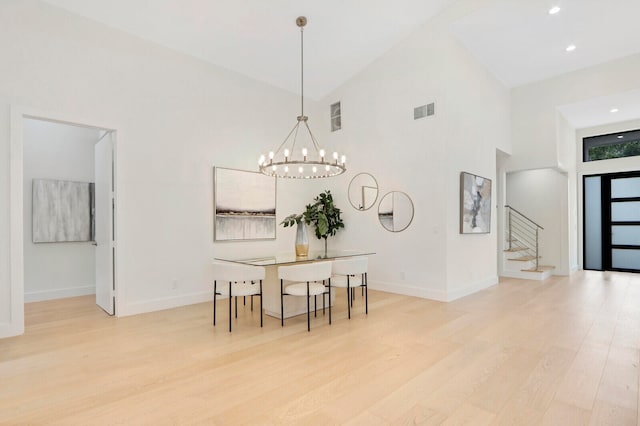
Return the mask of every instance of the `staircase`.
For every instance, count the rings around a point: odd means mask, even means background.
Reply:
[[[504,234],[506,238],[503,256],[503,276],[537,280],[543,280],[547,278],[553,273],[554,267],[540,264],[541,257],[539,253],[539,234],[544,228],[517,210],[507,204],[505,207],[505,229]]]

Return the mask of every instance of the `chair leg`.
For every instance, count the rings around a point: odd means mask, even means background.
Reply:
[[[280,282],[281,280],[281,325],[283,328],[284,324],[284,318],[283,299],[283,281],[281,278]]]
[[[238,302],[238,298],[236,295],[235,300],[235,317],[237,320],[238,308],[237,310]]]
[[[332,309],[331,304],[331,282],[329,277],[328,282],[328,286],[329,290],[328,294],[329,314],[329,324],[333,323],[332,322],[331,309]]]
[[[347,276],[347,291],[348,319],[350,319],[351,308],[352,298],[352,292],[350,288],[350,282],[348,274]]]
[[[364,285],[365,299],[365,303],[366,309],[365,311],[367,315],[368,313],[368,284],[367,273],[365,273],[364,276]]]
[[[232,297],[231,288],[232,284],[230,280],[229,285],[229,332],[233,331],[232,330]]]
[[[262,296],[262,280],[260,280],[260,313],[261,327],[263,327],[263,315]],[[253,306],[253,295],[251,299]]]
[[[309,333],[310,331],[310,302],[309,287],[309,283],[307,280],[307,312],[308,328]]]
[[[326,302],[325,293],[322,294],[323,308],[323,317],[325,314],[325,305],[326,307],[325,302]]]
[[[314,295],[314,317],[317,317],[317,295]]]
[[[217,283],[214,279],[214,287],[213,306],[213,326],[217,325],[216,324],[216,305],[217,287]]]
[[[243,306],[246,306],[246,296],[243,296]]]
[[[253,296],[255,295],[251,295],[251,310],[253,313]]]

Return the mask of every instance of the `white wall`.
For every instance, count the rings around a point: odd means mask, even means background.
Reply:
[[[496,213],[492,215],[492,233],[487,235],[459,235],[460,172],[467,171],[496,180],[496,147],[510,152],[509,129],[509,93],[449,33],[449,24],[480,6],[478,2],[462,1],[449,8],[323,100],[326,118],[331,102],[342,101],[342,130],[324,135],[332,146],[344,146],[350,152],[349,173],[331,183],[340,204],[345,206],[347,228],[339,240],[346,245],[374,248],[377,253],[370,266],[372,287],[441,300],[451,300],[497,282]],[[386,232],[377,221],[376,208],[362,213],[349,207],[346,190],[351,176],[364,171],[374,174],[379,183],[381,196],[392,190],[405,191],[413,198],[416,213],[413,223],[406,231],[399,233]],[[436,116],[413,121],[413,107],[436,101]]]
[[[561,164],[569,155],[566,147],[558,148],[557,131],[558,107],[609,95],[640,89],[640,55],[634,55],[597,66],[569,73],[550,79],[515,88],[511,90],[513,155],[508,165],[510,171],[565,166]]]
[[[99,130],[32,119],[26,119],[24,123],[23,137],[24,185],[24,279],[25,301],[47,300],[95,293],[95,250],[91,242],[47,243],[33,244],[32,239],[32,179],[52,179],[82,182],[94,182],[94,144],[99,140]]]
[[[583,226],[584,220],[583,201],[583,176],[631,171],[640,170],[640,162],[638,157],[632,157],[586,162],[582,162],[583,139],[588,137],[640,129],[640,119],[629,121],[582,129],[577,131],[575,140],[577,148],[576,156],[577,166],[577,186],[578,212],[577,216],[578,224],[578,263],[581,269],[583,266],[584,239]]]
[[[541,169],[518,172],[507,173],[506,186],[507,204],[520,211],[545,229],[539,231],[539,244],[540,264],[555,266],[555,275],[569,275],[571,266],[568,244],[569,239],[568,220],[568,213],[569,185],[568,176],[553,169]]]
[[[279,227],[277,241],[250,243],[213,243],[213,165],[255,170],[259,154],[280,143],[299,112],[299,97],[114,30],[36,1],[0,2],[0,49],[2,56],[0,67],[0,282],[0,335],[9,333],[6,325],[21,314],[17,305],[11,305],[9,260],[10,204],[9,163],[11,108],[42,116],[117,130],[118,264],[118,314],[127,315],[210,299],[211,286],[208,266],[214,256],[235,255],[258,256],[293,247],[294,231]],[[278,181],[278,219],[302,208],[316,192],[315,183]],[[170,288],[173,280],[179,281],[177,289]]]

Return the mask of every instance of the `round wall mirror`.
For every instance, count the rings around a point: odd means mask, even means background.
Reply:
[[[414,214],[414,208],[412,200],[406,193],[398,191],[393,191],[386,194],[380,201],[378,209],[378,214],[379,220],[382,226],[389,231],[394,232],[400,232],[404,230],[411,224]]]
[[[370,209],[375,203],[378,197],[378,185],[376,180],[370,173],[359,173],[353,177],[349,185],[348,194],[350,202],[355,209],[362,211]]]

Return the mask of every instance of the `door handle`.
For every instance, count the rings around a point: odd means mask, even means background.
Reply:
[[[98,246],[98,243],[95,241],[93,241],[92,244],[94,246]]]

